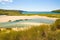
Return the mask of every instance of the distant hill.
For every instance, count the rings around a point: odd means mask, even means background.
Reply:
[[[60,9],[56,10],[51,11],[54,12],[60,13]]]
[[[0,9],[0,15],[12,15],[10,16],[17,15],[21,15],[23,11],[19,10],[10,10]]]

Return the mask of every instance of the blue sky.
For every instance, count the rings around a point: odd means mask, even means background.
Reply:
[[[50,10],[60,9],[60,0],[0,0],[0,9],[13,9],[18,10],[31,11],[52,11]]]

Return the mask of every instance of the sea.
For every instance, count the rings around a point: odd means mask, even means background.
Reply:
[[[27,11],[29,12],[22,12],[22,14],[60,14],[60,13],[54,12],[31,12]]]

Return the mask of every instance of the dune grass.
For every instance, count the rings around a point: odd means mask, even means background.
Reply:
[[[9,34],[8,32],[7,34],[5,29],[5,31],[0,31],[0,40],[60,40],[60,29],[58,29],[54,30],[54,26],[50,25],[41,25],[39,26],[32,26],[30,29],[22,31],[16,31],[10,30]],[[56,27],[55,26],[55,28],[56,28]]]

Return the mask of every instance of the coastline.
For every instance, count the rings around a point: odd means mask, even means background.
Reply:
[[[0,16],[0,22],[8,22],[9,20],[13,21],[23,19],[23,20],[26,19],[30,19],[41,18],[45,19],[54,20],[58,19],[59,18],[55,18],[43,16],[34,15],[36,16]]]

